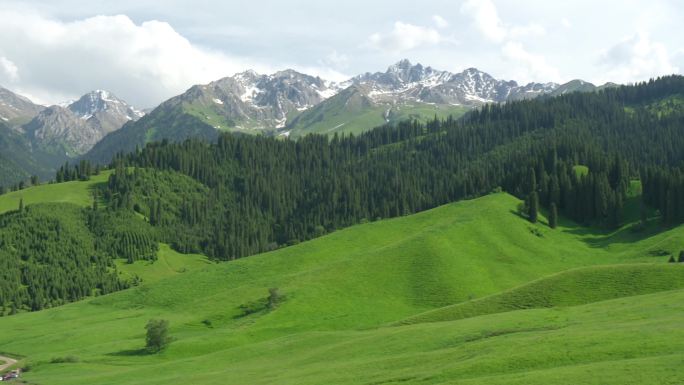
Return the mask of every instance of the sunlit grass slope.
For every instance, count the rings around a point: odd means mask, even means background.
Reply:
[[[76,181],[54,184],[46,184],[29,187],[25,189],[8,193],[0,196],[0,213],[18,209],[19,201],[23,199],[24,205],[36,203],[72,203],[84,207],[92,205],[93,199],[92,190],[96,184],[106,182],[112,171],[106,170],[95,176],[92,176],[89,181]]]
[[[489,314],[524,309],[572,306],[612,299],[684,288],[684,264],[664,264],[633,264],[598,266],[574,269],[551,275],[524,285],[490,296],[430,311],[404,320],[399,324],[406,324],[455,320]]]
[[[166,244],[160,244],[157,254],[157,260],[153,261],[140,260],[130,264],[122,259],[116,260],[116,265],[122,279],[128,280],[137,277],[141,279],[143,283],[152,283],[171,276],[185,273],[189,271],[205,267],[212,264],[206,256],[195,254],[182,254],[175,251]]]
[[[575,307],[512,311],[447,322],[434,322],[395,327],[386,326],[424,312],[506,291],[546,276],[576,267],[651,262],[654,269],[674,268],[673,280],[680,279],[681,266],[667,265],[653,250],[677,251],[683,243],[684,228],[636,233],[626,228],[614,234],[588,231],[565,221],[554,231],[543,223],[532,225],[514,213],[519,201],[506,194],[494,194],[479,199],[459,202],[410,216],[359,225],[285,249],[153,280],[133,289],[40,312],[0,318],[0,350],[21,355],[32,365],[25,379],[38,384],[158,384],[181,383],[206,384],[492,384],[629,384],[648,377],[652,384],[683,380],[684,330],[681,326],[684,307],[684,291],[630,297]],[[174,343],[160,355],[144,355],[144,326],[151,317],[169,319]],[[277,287],[285,298],[275,310],[259,309],[248,315],[240,307],[263,301],[271,287]],[[78,356],[79,363],[52,364],[53,357]]]

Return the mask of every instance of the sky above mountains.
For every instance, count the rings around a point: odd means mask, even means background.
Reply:
[[[684,42],[679,38],[684,32],[684,6],[676,0],[636,0],[555,2],[538,0],[507,1],[499,0],[428,0],[407,2],[346,0],[342,2],[304,0],[270,1],[167,0],[163,1],[128,0],[108,1],[76,0],[3,0],[0,6],[0,85],[28,96],[41,103],[55,103],[75,98],[93,89],[107,89],[138,107],[151,107],[197,83],[204,83],[248,69],[269,73],[287,67],[333,80],[343,80],[360,73],[378,71],[403,58],[453,72],[474,66],[498,78],[522,82],[564,82],[578,77],[600,84],[609,81],[624,83],[646,80],[654,76],[678,73],[684,68]]]

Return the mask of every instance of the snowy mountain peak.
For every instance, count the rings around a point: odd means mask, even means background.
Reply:
[[[411,69],[413,65],[412,64],[408,59],[402,59],[394,64],[389,66],[386,72],[388,73],[392,73],[403,72],[403,71]]]
[[[109,110],[110,114],[119,115],[127,120],[136,120],[144,115],[143,113],[137,110],[106,90],[102,90],[98,89],[90,92],[84,95],[76,101],[66,107],[82,119],[88,120],[95,115]]]

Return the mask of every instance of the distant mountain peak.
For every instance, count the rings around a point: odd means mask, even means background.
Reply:
[[[46,107],[34,103],[26,97],[15,93],[7,89],[0,87],[0,121],[7,122],[16,119],[30,119],[32,118]]]
[[[409,59],[405,58],[389,66],[386,72],[390,73],[392,72],[396,72],[402,70],[406,70],[412,68],[413,66]],[[422,67],[420,64],[417,65]]]
[[[89,119],[99,113],[109,110],[114,110],[113,113],[120,115],[128,120],[136,120],[144,115],[143,113],[130,106],[122,100],[118,98],[110,92],[105,90],[98,89],[87,93],[76,101],[66,106],[78,116],[83,119]]]
[[[107,134],[120,128],[127,122],[138,119],[145,115],[108,91],[99,89],[87,93],[75,101],[51,106],[41,111],[28,123],[22,126],[24,130],[35,145],[54,151],[63,151],[68,156],[72,157],[85,153]]]

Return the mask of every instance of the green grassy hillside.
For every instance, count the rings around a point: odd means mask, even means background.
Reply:
[[[141,287],[36,313],[26,313],[0,319],[0,351],[21,355],[31,368],[24,378],[36,384],[163,384],[186,381],[198,384],[377,384],[386,383],[541,384],[635,384],[647,378],[654,384],[684,380],[679,369],[684,359],[684,331],[681,327],[684,291],[680,290],[573,307],[512,311],[453,321],[394,327],[384,326],[433,309],[495,294],[571,268],[618,263],[662,262],[651,267],[662,279],[680,283],[682,267],[664,264],[665,256],[653,256],[652,249],[676,251],[684,244],[684,228],[660,232],[592,232],[565,221],[554,231],[541,224],[532,225],[514,213],[519,200],[503,193],[461,202],[410,216],[355,226],[306,243],[257,256],[177,274],[155,273]],[[173,344],[159,356],[144,353],[144,326],[151,317],[170,320]],[[271,287],[278,287],[285,300],[273,311],[261,306]],[[647,292],[626,290],[627,279],[610,295],[597,295],[596,300]],[[561,274],[538,282],[553,282],[553,287],[571,286],[574,278]],[[77,356],[76,363],[51,363],[54,357]],[[587,301],[559,301],[563,306]]]
[[[465,114],[471,108],[462,106],[440,105],[416,102],[393,105],[377,104],[370,100],[363,91],[355,87],[351,87],[312,108],[301,113],[288,124],[287,129],[291,138],[295,138],[313,133],[320,134],[349,133],[358,134],[387,123],[395,123],[409,119],[415,119],[424,122],[434,118],[447,118],[448,116],[459,117]]]
[[[29,187],[25,189],[8,193],[0,196],[0,213],[18,209],[19,201],[23,199],[24,205],[36,203],[72,203],[84,207],[92,205],[93,201],[93,197],[92,190],[97,184],[106,182],[112,171],[106,170],[84,182],[79,181],[75,181],[56,184],[47,184]]]
[[[144,284],[148,284],[172,276],[185,273],[189,271],[206,267],[211,264],[206,256],[194,254],[182,254],[175,251],[165,244],[160,244],[159,250],[155,261],[140,260],[130,264],[122,259],[115,260],[117,269],[123,280],[132,279],[136,277],[140,278]]]
[[[498,294],[446,307],[415,316],[401,322],[401,324],[409,324],[455,320],[483,315],[523,309],[545,308],[573,306],[612,299],[684,288],[684,265],[660,264],[634,264],[599,266],[574,269],[549,276]]]

